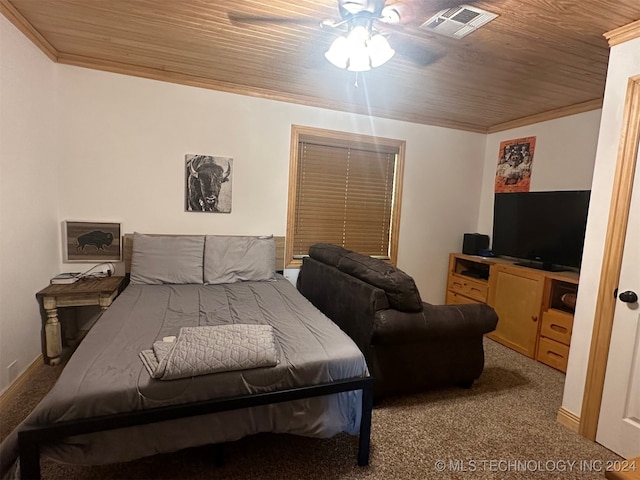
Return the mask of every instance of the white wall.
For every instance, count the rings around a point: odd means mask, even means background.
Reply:
[[[434,303],[444,302],[448,252],[460,250],[462,234],[476,228],[485,148],[484,135],[283,103],[61,65],[53,64],[2,17],[2,105],[2,205],[0,321],[0,392],[10,384],[6,368],[15,358],[19,374],[40,352],[40,319],[34,295],[57,271],[82,268],[78,264],[64,265],[61,260],[60,221],[69,220],[122,221],[123,231],[183,233],[285,234],[286,224],[290,131],[293,124],[402,139],[407,143],[398,266],[414,276],[424,300]],[[184,213],[184,154],[197,153],[234,157],[232,214]]]
[[[72,219],[118,220],[122,222],[124,231],[183,233],[285,234],[286,226],[290,133],[294,124],[401,139],[407,142],[398,266],[413,275],[425,300],[436,303],[444,301],[448,252],[460,249],[462,233],[475,228],[481,184],[477,180],[482,174],[485,146],[485,135],[349,114],[66,66],[59,66],[60,90],[61,169],[66,173],[61,180],[60,217]],[[234,157],[232,214],[184,213],[184,156],[187,152]]]
[[[613,182],[621,131],[628,78],[640,74],[640,39],[635,39],[611,48],[604,101],[599,135],[585,245],[572,337],[563,401],[563,408],[575,414],[580,415],[586,375],[600,276]]]
[[[0,284],[0,391],[5,389],[16,376],[26,369],[41,350],[40,334],[41,326],[40,312],[35,297],[36,292],[47,285],[50,277],[58,271],[60,241],[58,222],[58,191],[57,187],[58,151],[55,115],[56,107],[56,66],[12,26],[4,17],[0,16]]]
[[[512,139],[535,136],[536,140],[531,179],[530,191],[565,190],[587,190],[591,188],[600,120],[601,110],[595,110],[590,112],[574,115],[488,135],[485,156],[485,166],[482,184],[482,194],[477,231],[491,235],[493,222],[494,183],[499,154],[500,142]]]
[[[609,205],[622,109],[619,98],[612,100],[606,97],[603,109],[553,120],[494,134],[488,135],[480,213],[478,221],[478,232],[492,234],[492,225],[494,182],[500,142],[511,139],[533,136],[537,136],[531,181],[531,191],[586,189],[592,190],[576,311],[574,321],[568,369],[565,384],[563,407],[576,414],[580,413],[591,335],[595,305]],[[624,95],[626,76],[622,86],[618,85]]]

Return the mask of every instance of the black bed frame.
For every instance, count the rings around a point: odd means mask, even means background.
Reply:
[[[43,426],[25,427],[18,434],[21,480],[40,479],[40,446],[70,436],[110,430],[232,410],[332,394],[347,391],[362,390],[362,410],[357,461],[360,466],[368,466],[370,447],[371,417],[373,402],[373,377],[364,377],[270,392],[223,398],[185,404],[168,406],[151,409],[55,423]]]

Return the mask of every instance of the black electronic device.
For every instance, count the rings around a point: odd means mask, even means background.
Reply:
[[[477,233],[465,233],[463,236],[463,244],[462,253],[470,255],[479,255],[482,250],[486,250],[489,246],[489,236]]]
[[[521,265],[548,270],[562,270],[568,267],[579,268],[581,264],[590,194],[588,190],[579,191],[557,191],[500,193],[495,194],[492,252],[496,255],[514,257],[520,260]]]
[[[479,265],[473,268],[461,271],[460,274],[466,276],[474,278],[487,280],[489,277],[489,265]]]

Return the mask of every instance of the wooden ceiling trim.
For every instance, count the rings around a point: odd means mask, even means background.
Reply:
[[[58,52],[22,14],[11,4],[9,0],[0,0],[0,13],[1,13],[36,46],[48,57],[53,61],[57,63]]]
[[[546,121],[595,110],[602,108],[603,99],[595,99],[590,101],[557,109],[526,117],[521,118],[516,120],[492,126],[487,130],[487,133],[495,133],[511,129],[530,125]]]
[[[607,40],[610,47],[623,43],[627,41],[635,39],[640,37],[640,20],[638,20],[629,24],[605,33],[604,36]]]

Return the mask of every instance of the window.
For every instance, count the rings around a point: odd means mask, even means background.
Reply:
[[[293,125],[292,132],[288,216],[285,259],[288,267],[299,266],[303,256],[307,255],[309,247],[316,243],[334,243],[354,251],[389,260],[392,264],[396,264],[405,142],[397,140],[302,127]]]

